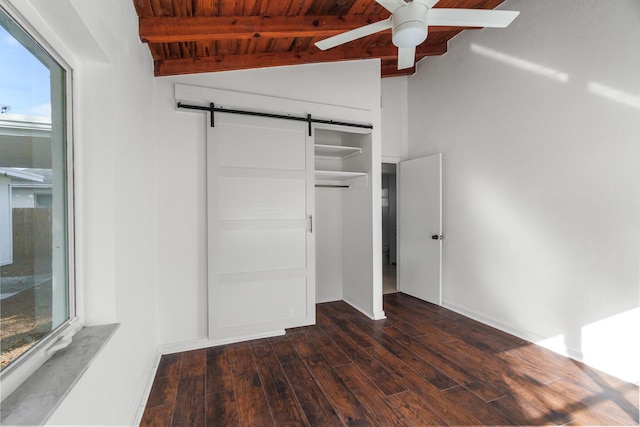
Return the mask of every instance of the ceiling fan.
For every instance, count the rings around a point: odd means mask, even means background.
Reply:
[[[398,47],[398,70],[414,66],[416,47],[427,39],[428,31],[428,26],[453,26],[505,28],[519,15],[519,11],[513,11],[478,9],[442,8],[432,8],[439,0],[415,0],[408,2],[401,0],[374,0],[392,14],[388,19],[380,21],[333,36],[315,43],[319,49],[326,50],[351,41],[392,28],[392,43]]]

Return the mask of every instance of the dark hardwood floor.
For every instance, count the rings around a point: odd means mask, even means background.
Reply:
[[[162,356],[141,425],[166,426],[261,426],[284,425],[340,426],[503,425],[638,425],[638,387],[532,344],[447,310],[402,294],[391,294],[383,297],[387,320],[372,321],[344,302],[326,303],[317,306],[317,325],[287,330],[285,336]]]

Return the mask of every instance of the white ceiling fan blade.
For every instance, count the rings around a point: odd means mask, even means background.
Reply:
[[[404,0],[376,0],[376,2],[390,12],[393,13],[397,8],[406,4]]]
[[[429,8],[433,8],[439,1],[440,0],[413,0],[414,2],[421,3],[425,5]]]
[[[428,25],[433,26],[454,26],[483,27],[502,28],[506,27],[518,16],[520,12],[516,11],[492,10],[486,9],[467,9],[445,8],[436,8],[429,10],[428,21]]]
[[[407,48],[398,48],[398,70],[409,68],[413,67],[415,60],[415,55],[416,47],[411,47]]]
[[[342,33],[317,42],[315,44],[320,50],[326,50],[351,41],[391,28],[391,18],[383,20]]]

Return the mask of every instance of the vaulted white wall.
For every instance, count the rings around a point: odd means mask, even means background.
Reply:
[[[509,29],[469,31],[451,41],[447,55],[420,61],[417,74],[408,80],[409,158],[442,152],[444,213],[443,297],[445,305],[532,340],[536,340],[628,380],[637,381],[640,356],[637,335],[640,274],[640,74],[640,4],[635,0],[597,1],[593,0],[508,0],[502,8],[522,11]]]
[[[407,97],[408,79],[405,75],[401,77],[385,78],[381,80],[381,99],[382,121],[382,161],[388,163],[395,163],[408,159],[408,132]]]

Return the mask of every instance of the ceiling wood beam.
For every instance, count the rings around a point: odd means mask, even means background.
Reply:
[[[134,0],[133,2],[138,16],[142,16],[149,17],[153,16],[153,10],[149,1],[150,0]]]
[[[347,15],[345,16],[237,16],[227,17],[223,16],[205,17],[200,16],[190,17],[139,17],[139,32],[141,41],[147,43],[166,43],[192,41],[243,39],[263,37],[270,38],[327,37],[381,20],[379,15]],[[429,32],[453,31],[468,28],[464,27],[434,26],[429,28]]]
[[[393,59],[397,57],[397,48],[393,46],[381,47],[355,48],[339,47],[325,51],[313,50],[298,52],[287,52],[235,55],[215,56],[200,58],[174,59],[158,60],[154,61],[155,76],[164,76],[223,71],[314,63],[377,58],[384,59]],[[416,61],[426,56],[446,54],[447,47],[446,43],[435,45],[422,45],[417,48],[416,55]]]

